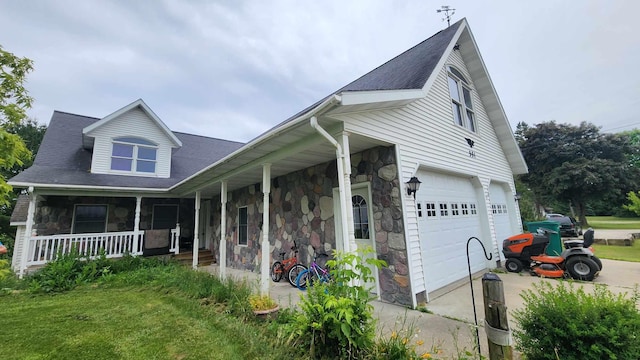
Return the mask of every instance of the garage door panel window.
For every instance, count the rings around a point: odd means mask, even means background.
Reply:
[[[454,216],[459,216],[460,214],[459,208],[459,204],[457,203],[451,203],[451,215]]]
[[[443,217],[447,217],[449,216],[448,205],[447,203],[441,203],[439,204],[440,212],[440,216]]]
[[[436,218],[437,216],[436,207],[436,203],[434,202],[426,202],[425,205],[426,214],[427,218]]]
[[[469,207],[467,203],[462,203],[461,206],[462,215],[464,216],[468,216],[469,214]]]
[[[469,204],[470,210],[471,215],[476,215],[477,213],[477,211],[476,204],[472,203]]]

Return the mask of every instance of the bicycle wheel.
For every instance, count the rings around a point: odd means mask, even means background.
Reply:
[[[278,282],[282,279],[284,271],[284,267],[282,263],[279,261],[275,261],[277,262],[274,262],[271,268],[271,272],[270,273],[272,281],[277,282]]]
[[[287,274],[287,278],[292,287],[297,287],[296,282],[296,280],[298,276],[302,271],[307,270],[306,266],[302,264],[294,264],[289,270]]]
[[[300,290],[306,290],[307,285],[308,281],[309,271],[308,269],[305,269],[300,272],[296,278],[296,287]]]

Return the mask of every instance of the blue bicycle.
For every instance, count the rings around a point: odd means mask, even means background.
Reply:
[[[326,264],[326,260],[328,259],[328,254],[316,254],[314,248],[314,257],[312,262],[308,269],[302,270],[298,275],[296,279],[296,287],[301,290],[306,290],[307,286],[313,285],[316,281],[323,282],[330,282],[330,271],[326,267],[320,264]]]

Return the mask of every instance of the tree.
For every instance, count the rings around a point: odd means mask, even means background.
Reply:
[[[551,121],[531,127],[524,123],[518,124],[516,135],[521,150],[529,168],[529,173],[521,177],[522,181],[535,193],[537,198],[547,203],[558,201],[571,205],[582,224],[588,226],[586,218],[586,206],[590,201],[605,200],[623,204],[625,195],[631,190],[637,188],[637,179],[640,174],[640,169],[634,165],[629,155],[638,150],[626,134],[600,134],[599,128],[592,124],[584,122],[579,125],[561,124]]]
[[[31,158],[31,154],[24,142],[19,135],[9,132],[8,127],[20,125],[27,117],[26,111],[31,107],[33,99],[29,96],[24,84],[27,74],[33,69],[31,60],[27,58],[20,58],[0,47],[0,170],[7,170],[17,165],[21,166]],[[9,195],[13,189],[7,183],[3,172],[0,176],[0,205],[6,205],[10,202]]]
[[[18,124],[8,124],[5,129],[9,133],[18,135],[22,139],[26,146],[33,156],[25,161],[21,164],[17,164],[7,169],[0,169],[0,175],[7,179],[11,178],[32,165],[33,159],[37,153],[47,128],[46,125],[38,124],[37,120],[33,119],[29,119]],[[8,195],[9,204],[0,205],[0,216],[5,215],[9,216],[13,211],[18,194],[12,191]]]

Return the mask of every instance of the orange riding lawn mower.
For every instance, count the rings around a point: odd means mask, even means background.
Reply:
[[[552,278],[572,278],[578,280],[593,281],[602,269],[602,262],[594,254],[592,246],[594,239],[594,230],[590,229],[585,232],[582,240],[567,240],[563,241],[564,248],[560,254],[556,251],[554,255],[548,255],[545,251],[551,241],[562,242],[559,236],[550,236],[558,232],[544,228],[538,228],[536,232],[519,234],[507,238],[503,243],[503,253],[506,259],[505,268],[510,272],[520,272],[524,269],[530,270],[531,275]],[[551,248],[563,249],[561,244],[555,244]]]

